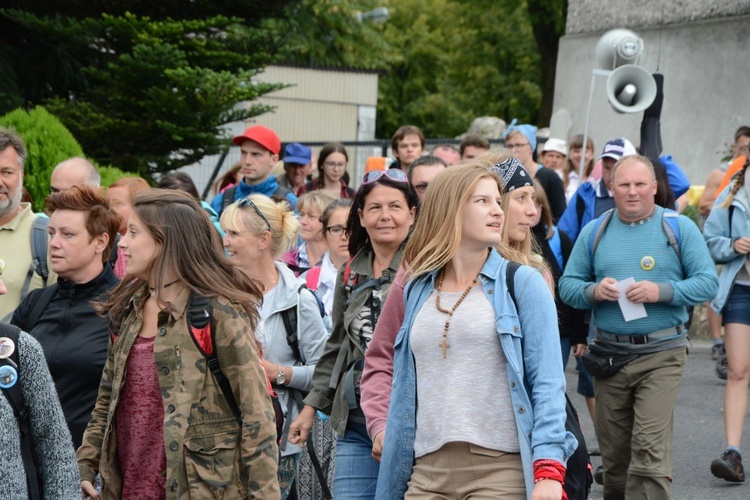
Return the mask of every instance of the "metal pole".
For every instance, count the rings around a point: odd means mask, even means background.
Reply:
[[[595,81],[597,76],[609,76],[612,72],[608,70],[594,69],[592,73],[591,83],[589,95],[587,111],[584,129],[584,133],[582,145],[582,153],[579,168],[579,176],[580,182],[583,182],[584,176],[584,169],[586,153],[591,110],[593,99],[593,94],[595,87]]]
[[[205,200],[208,196],[211,188],[218,174],[222,167],[229,150],[228,148],[222,152],[220,157],[216,165],[208,182],[203,191],[201,200]]]

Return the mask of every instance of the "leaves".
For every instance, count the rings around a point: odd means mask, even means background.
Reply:
[[[229,145],[224,126],[233,121],[248,119],[268,111],[270,107],[261,105],[238,106],[284,85],[255,82],[256,71],[273,61],[276,35],[264,28],[251,27],[262,20],[232,16],[230,8],[201,17],[185,17],[177,4],[166,2],[174,7],[172,17],[157,9],[158,19],[126,11],[89,17],[77,17],[76,13],[62,6],[60,15],[44,15],[20,8],[0,10],[0,27],[9,26],[8,36],[0,29],[0,61],[10,61],[9,69],[0,80],[0,96],[9,97],[0,102],[0,113],[20,104],[42,103],[66,125],[96,161],[149,177],[153,173],[166,171],[196,162],[206,155],[218,153]],[[199,11],[211,10],[208,2],[190,2]],[[229,2],[240,12],[245,12],[237,2]],[[133,2],[133,7],[153,8]],[[40,65],[39,57],[49,62]],[[284,7],[287,2],[281,2],[277,10]]]

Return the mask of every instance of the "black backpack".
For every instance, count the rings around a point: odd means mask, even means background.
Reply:
[[[236,185],[225,190],[223,194],[221,206],[218,215],[219,217],[225,209],[234,202],[235,194],[237,189]],[[275,191],[270,197],[277,202],[289,202],[286,198],[286,196],[289,192],[289,190],[283,186],[279,185]]]
[[[226,401],[239,425],[242,426],[241,412],[232,391],[231,385],[221,369],[215,343],[215,324],[213,314],[213,308],[208,297],[199,295],[191,291],[189,296],[186,317],[189,332],[194,343],[206,360],[207,365],[211,371],[224,396]],[[274,393],[270,392],[269,384],[269,394],[271,398],[274,410],[277,434],[277,439],[281,438],[284,421],[282,408],[278,398]]]
[[[222,391],[226,400],[239,424],[241,425],[241,414],[228,381],[221,369],[215,347],[215,325],[213,321],[213,310],[208,298],[191,292],[189,299],[186,317],[190,334],[195,344],[204,357]],[[298,343],[296,305],[281,312],[283,322],[285,326],[287,343],[293,351],[296,359],[302,359]],[[281,404],[278,397],[275,393],[269,392],[274,408],[278,442],[281,442],[282,437],[288,430],[291,423],[290,418],[285,421]],[[308,439],[306,446],[323,491],[324,498],[328,499],[332,498],[327,486],[324,473],[313,447],[312,439]],[[293,394],[293,402],[302,408],[304,394],[299,389],[285,388]],[[314,292],[322,317],[326,310]],[[307,286],[303,285],[298,290],[298,294]],[[291,416],[291,407],[287,411]]]
[[[30,500],[36,500],[41,499],[41,487],[37,473],[37,467],[32,454],[32,438],[29,419],[29,415],[21,385],[20,377],[19,354],[18,342],[20,331],[18,327],[0,322],[0,336],[10,339],[15,347],[12,353],[8,358],[0,359],[0,366],[11,366],[16,372],[16,382],[10,388],[2,388],[3,393],[13,409],[14,414],[18,423],[21,439],[21,456],[26,475],[27,490]]]
[[[592,467],[584,436],[582,432],[577,412],[565,393],[566,407],[566,430],[572,433],[579,443],[576,451],[568,458],[565,479],[563,485],[565,492],[570,500],[587,499],[593,482]],[[506,273],[506,285],[510,296],[518,311],[518,307],[515,295],[514,275],[520,266],[517,262],[509,261]]]

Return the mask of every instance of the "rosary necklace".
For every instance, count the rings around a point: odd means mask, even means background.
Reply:
[[[164,285],[163,285],[162,289],[165,289],[179,282],[180,280],[181,279],[177,279],[173,281]],[[149,287],[151,297],[155,296],[156,290],[157,289],[153,288]]]
[[[447,341],[447,333],[454,313],[478,281],[479,274],[474,279],[450,310],[442,308],[440,302],[441,293],[445,272],[445,268],[442,268],[438,274],[436,304],[437,310],[448,315],[442,335],[442,341],[438,346],[442,348],[444,360],[447,356],[447,349],[451,346]]]

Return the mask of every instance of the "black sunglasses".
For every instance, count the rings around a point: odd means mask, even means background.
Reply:
[[[256,213],[266,224],[270,232],[272,232],[272,228],[270,223],[268,220],[252,200],[248,198],[244,198],[239,202],[238,207],[243,208],[249,205]]]

